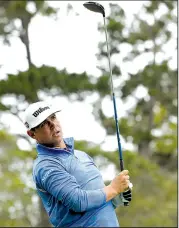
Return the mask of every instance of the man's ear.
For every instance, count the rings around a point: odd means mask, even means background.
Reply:
[[[28,130],[27,133],[31,138],[35,139],[35,132],[34,131]]]

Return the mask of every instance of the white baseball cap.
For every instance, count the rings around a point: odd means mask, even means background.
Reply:
[[[24,115],[24,123],[27,129],[29,129],[29,130],[37,126],[41,123],[47,118],[51,115],[57,112],[62,111],[58,108],[56,108],[48,103],[44,102],[45,101],[41,101],[39,102],[33,103],[29,105],[29,107],[25,110]]]

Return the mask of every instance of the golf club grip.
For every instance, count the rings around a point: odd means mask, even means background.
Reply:
[[[122,172],[124,169],[124,165],[123,160],[120,159],[120,166]],[[124,206],[129,206],[129,203],[128,202],[124,202]]]
[[[124,202],[124,206],[129,206],[129,202]],[[127,191],[125,192],[130,191],[131,194],[131,190],[130,186],[128,190],[125,190]]]
[[[123,159],[120,159],[120,166],[122,172],[124,169],[124,164]]]
[[[123,160],[120,159],[120,163],[121,171],[125,170],[124,169],[124,165]],[[129,206],[129,202],[124,202],[124,206]]]

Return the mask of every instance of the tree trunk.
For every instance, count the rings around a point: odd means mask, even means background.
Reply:
[[[139,154],[148,159],[150,154],[149,143],[150,142],[142,141],[138,144],[138,150]]]
[[[29,34],[28,29],[29,28],[30,18],[26,18],[28,17],[24,18],[21,18],[23,28],[23,32],[20,34],[20,38],[21,40],[24,44],[26,49],[27,55],[27,59],[29,67],[32,65],[31,57],[30,48]]]
[[[28,27],[26,33],[26,38],[27,42],[25,46],[26,48],[27,54],[27,58],[29,66],[33,65],[32,64],[30,50],[30,44],[29,40]]]
[[[39,196],[39,203],[40,217],[39,222],[37,226],[38,227],[52,227],[52,226],[49,221],[49,218],[46,211],[45,210],[41,200]]]

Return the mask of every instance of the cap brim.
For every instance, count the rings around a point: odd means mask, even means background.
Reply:
[[[48,111],[50,112],[46,112],[41,116],[40,120],[33,125],[32,124],[31,129],[37,127],[39,125],[46,119],[53,114],[54,114],[61,111],[61,110],[54,108],[52,108]]]

